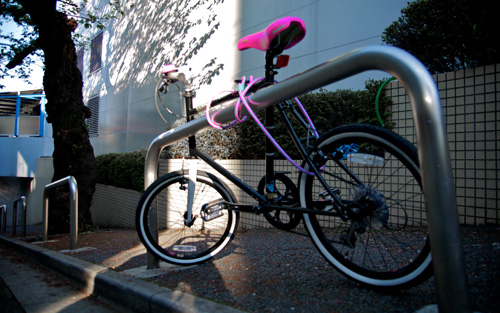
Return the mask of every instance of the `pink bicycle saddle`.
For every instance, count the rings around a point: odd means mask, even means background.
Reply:
[[[245,49],[254,48],[259,50],[266,51],[275,48],[289,49],[298,43],[304,38],[306,31],[304,22],[300,18],[294,17],[286,17],[278,20],[269,25],[268,27],[259,32],[243,37],[238,43],[238,48],[240,51]]]

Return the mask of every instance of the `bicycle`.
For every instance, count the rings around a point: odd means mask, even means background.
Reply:
[[[148,187],[142,196],[137,207],[136,222],[139,237],[147,250],[161,260],[178,265],[191,265],[206,261],[224,249],[235,235],[239,219],[239,212],[263,214],[272,225],[283,230],[293,230],[302,220],[309,236],[325,259],[345,276],[363,285],[380,289],[399,289],[413,286],[429,278],[432,273],[432,258],[426,226],[426,216],[417,151],[413,145],[399,135],[378,126],[359,124],[343,125],[319,135],[307,113],[298,101],[287,100],[277,103],[278,111],[303,160],[300,165],[294,162],[273,139],[274,118],[272,109],[266,107],[266,125],[259,125],[266,135],[266,173],[256,190],[196,148],[194,132],[188,134],[190,153],[193,158],[199,158],[258,202],[253,205],[240,205],[228,185],[211,173],[199,171],[196,166],[190,165],[189,169],[170,173],[158,179]],[[255,48],[266,52],[264,78],[238,81],[238,90],[214,100],[206,106],[207,120],[213,127],[224,128],[244,119],[243,112],[254,117],[249,94],[257,94],[275,83],[274,77],[278,69],[287,65],[288,59],[282,52],[303,40],[306,31],[303,21],[293,16],[277,20],[260,32],[242,38],[238,45],[239,50]],[[193,108],[192,92],[189,80],[174,67],[165,67],[161,90],[166,91],[169,84],[180,82],[185,86],[184,96],[188,123],[198,123],[192,116],[200,111]],[[275,148],[300,171],[296,185],[286,174],[274,171],[274,154]],[[218,124],[213,120],[220,110],[210,114],[208,110],[237,99],[234,112],[235,121],[229,125]],[[299,131],[306,136],[299,138]]]

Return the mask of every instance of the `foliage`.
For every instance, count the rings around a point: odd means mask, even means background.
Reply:
[[[38,34],[40,28],[28,13],[23,5],[23,1],[6,0],[2,0],[0,7],[0,26],[9,22],[16,23],[22,34],[17,35],[0,31],[0,39],[9,43],[0,45],[0,60],[7,65],[0,67],[0,78],[12,78],[17,77],[23,79],[29,83],[30,75],[32,71],[30,67],[38,59],[44,57]],[[133,4],[127,6],[127,0],[122,3],[118,0],[109,1],[108,6],[101,10],[95,7],[91,8],[88,0],[78,1],[64,0],[59,2],[58,11],[64,14],[68,19],[67,25],[73,30],[79,25],[83,25],[84,28],[89,28],[95,25],[98,29],[103,29],[105,21],[123,16],[125,7],[133,8]],[[79,34],[73,33],[73,38],[83,45],[88,39]],[[55,6],[56,1],[47,1],[47,3],[40,4],[40,9],[46,9]],[[0,89],[5,88],[1,84]]]
[[[304,95],[300,99],[320,132],[325,132],[334,127],[348,123],[367,123],[379,125],[374,108],[375,99],[377,92],[384,81],[369,80],[365,85],[366,90],[359,91],[341,90],[333,92],[325,90]],[[265,141],[264,136],[258,126],[252,119],[243,123],[239,123],[232,127],[225,130],[211,129],[196,135],[197,141],[197,148],[215,159],[263,159],[265,151]],[[133,151],[135,152],[105,154],[96,157],[98,170],[97,183],[143,192],[144,184],[144,169],[146,150]],[[281,119],[276,118],[276,139],[292,157],[299,157],[298,152],[289,138]],[[183,140],[166,148],[159,157],[164,159],[188,157],[189,153],[187,140]],[[392,126],[386,120],[391,113],[388,109],[392,102],[383,92],[379,102],[380,111],[386,125]],[[171,126],[178,127],[186,122],[179,120]],[[264,111],[259,111],[258,116],[264,121]]]
[[[104,154],[96,157],[97,169],[97,183],[128,189],[135,190],[141,192],[144,190],[144,169],[146,150],[140,150],[126,153],[116,153]]]
[[[384,81],[377,81],[371,80],[365,83],[366,90],[355,91],[349,90],[345,90],[329,91],[322,89],[319,92],[309,93],[298,98],[307,111],[320,134],[338,126],[351,123],[365,123],[379,125],[374,106],[377,91]],[[258,158],[263,159],[265,151],[265,139],[255,122],[252,121],[241,124],[238,129],[240,150],[239,153],[239,158],[247,158],[251,159]],[[275,134],[275,138],[287,153],[294,158],[299,158],[300,154],[292,141],[291,141],[285,125],[280,118],[276,118]],[[383,118],[385,123],[387,118],[391,114],[388,108],[392,102],[388,97],[382,94],[379,103],[379,109]],[[308,134],[304,131],[298,135],[303,138]],[[277,110],[275,108],[275,116],[278,116]],[[263,112],[259,112],[262,117]],[[298,126],[294,129],[300,129]],[[276,156],[280,158],[281,154]]]
[[[29,16],[25,14],[23,9],[20,5],[13,1],[2,1],[0,3],[0,39],[4,42],[9,42],[9,44],[5,43],[0,46],[0,60],[3,64],[0,68],[0,78],[2,79],[7,77],[11,78],[18,77],[26,80],[30,77],[31,70],[28,65],[16,68],[13,72],[8,70],[6,64],[17,58],[19,59],[24,51],[24,62],[29,65],[33,63],[37,56],[36,51],[28,51],[26,50],[32,43],[36,41],[36,34],[33,28],[33,24]],[[1,26],[9,22],[14,22],[18,24],[21,32],[20,36],[16,36],[3,32]],[[6,86],[0,84],[0,90]]]
[[[370,80],[365,83],[365,90],[356,91],[348,90],[327,91],[323,90],[303,95],[299,99],[309,114],[319,132],[322,133],[341,125],[351,123],[364,123],[380,125],[375,110],[375,101],[377,93],[384,80],[378,81]],[[265,137],[257,124],[249,116],[246,122],[237,124],[226,130],[220,130],[212,129],[196,135],[197,141],[197,148],[214,158],[227,159],[260,159],[264,158],[265,148]],[[285,127],[275,107],[275,138],[285,151],[293,157],[300,156]],[[168,157],[174,158],[185,157],[189,155],[187,141],[181,141],[171,146],[168,152]],[[392,102],[383,92],[379,101],[379,109],[385,124],[389,127],[387,120],[391,113],[388,109]],[[264,110],[256,113],[264,124]],[[307,132],[301,132],[298,136],[305,137]],[[178,126],[184,122],[177,122],[173,127]]]
[[[500,28],[500,14],[495,1],[467,0],[421,0],[410,2],[402,11],[402,16],[385,29],[382,39],[387,44],[399,47],[413,54],[434,74],[498,63],[500,62],[500,43],[497,32]]]
[[[105,21],[121,17],[125,14],[124,8],[126,5],[127,0],[122,4],[120,0],[111,0],[105,8],[94,7],[89,10],[89,0],[84,0],[76,2],[69,0],[64,0],[60,1],[61,5],[61,11],[66,13],[70,17],[78,19],[79,24],[83,24],[86,29],[90,28],[95,25],[98,29],[102,30],[105,26],[104,23]],[[130,8],[134,8],[134,4],[130,4]]]
[[[241,149],[238,138],[240,127],[232,127],[225,130],[214,129],[210,129],[195,135],[197,142],[196,140],[197,149],[211,156],[211,158],[218,159],[236,159],[239,155],[238,153]],[[189,150],[187,140],[184,140],[173,144],[165,149],[165,158],[185,158],[189,157]],[[172,129],[185,124],[185,120],[183,117],[172,124]]]

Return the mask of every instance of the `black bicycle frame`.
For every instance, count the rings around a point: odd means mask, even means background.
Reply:
[[[348,209],[328,185],[320,173],[319,165],[323,156],[320,150],[309,154],[304,147],[290,120],[284,111],[289,109],[301,126],[307,130],[309,135],[308,123],[305,122],[292,104],[285,102],[278,105],[278,109],[284,121],[288,131],[300,153],[326,190],[331,197],[333,204],[323,200],[320,205],[327,205],[334,204],[335,211],[328,211],[314,210],[302,207],[286,207],[274,205],[269,202],[265,194],[261,194],[213,160],[207,155],[196,149],[196,140],[194,135],[188,137],[189,143],[190,158],[198,158],[202,160],[249,195],[259,202],[259,206],[249,205],[241,205],[226,203],[230,209],[255,213],[260,213],[264,208],[272,210],[276,209],[290,211],[294,211],[300,213],[309,213],[339,216],[344,220],[348,219],[347,215],[343,213],[343,209]],[[266,136],[265,168],[266,190],[273,193],[275,187],[274,174],[274,164],[275,148],[270,139]],[[264,84],[274,84],[274,75],[277,74],[273,59],[282,52],[272,50],[267,52],[266,57],[266,76]],[[272,107],[268,107],[265,111],[265,127],[272,137],[274,133],[274,111]],[[185,98],[186,112],[194,112],[192,98],[192,93],[186,93]],[[230,98],[236,98],[237,94],[231,94],[224,97],[224,101]],[[192,115],[187,114],[187,122],[193,120]],[[310,155],[314,155],[315,160],[311,159]],[[217,101],[214,105],[223,101]]]

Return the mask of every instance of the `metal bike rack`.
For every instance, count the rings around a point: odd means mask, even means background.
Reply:
[[[428,217],[429,231],[439,308],[440,312],[471,312],[456,199],[450,156],[438,91],[435,83],[430,74],[420,61],[408,53],[398,48],[386,46],[373,46],[355,50],[326,62],[318,66],[257,92],[249,97],[255,112],[274,104],[369,70],[382,70],[397,78],[405,87],[410,100],[416,129],[418,152]],[[159,156],[164,147],[210,127],[205,116],[201,117],[175,129],[170,130],[156,137],[150,145],[146,156],[144,183],[146,188],[156,180]],[[214,114],[214,120],[219,123],[226,123],[234,120],[235,99],[230,105]],[[148,268],[155,267],[154,261],[148,254]],[[243,107],[241,115],[247,113]]]
[[[78,238],[78,227],[77,229],[78,221],[78,191],[76,179],[72,176],[68,176],[64,178],[47,185],[45,187],[43,196],[44,200],[43,205],[43,227],[44,231],[43,240],[47,242],[48,238],[48,190],[68,183],[70,188],[70,249],[72,250],[76,249],[77,242]]]
[[[23,196],[22,197],[14,201],[13,206],[12,228],[12,236],[16,236],[17,232],[17,224],[18,206],[19,202],[21,204],[22,214],[22,236],[25,237],[26,235],[26,198],[27,197]]]
[[[4,203],[4,205],[1,205],[0,208],[1,212],[0,213],[0,226],[2,230],[1,232],[4,233],[6,232],[6,228],[7,212],[7,207]]]

